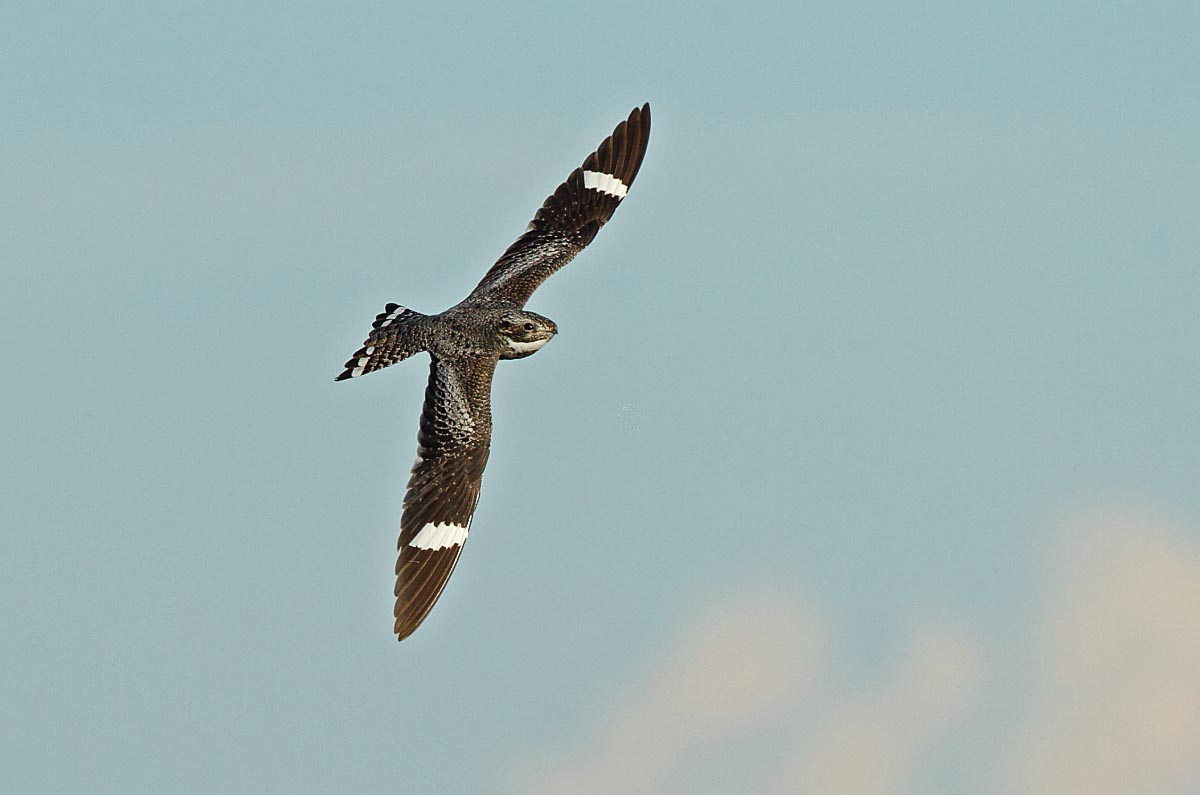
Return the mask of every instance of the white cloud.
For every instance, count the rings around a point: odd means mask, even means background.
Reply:
[[[1195,795],[1200,792],[1200,547],[1188,533],[1150,512],[1109,510],[1085,514],[1057,529],[1045,566],[1045,581],[1033,596],[1027,642],[1021,649],[995,649],[995,660],[1028,659],[1019,675],[1004,679],[1006,690],[983,689],[989,655],[973,633],[935,620],[920,620],[878,682],[850,687],[842,678],[830,631],[807,602],[793,593],[755,590],[700,611],[674,639],[643,682],[617,701],[585,741],[559,757],[527,764],[518,776],[522,793],[654,793],[692,791],[697,770],[726,763],[736,767],[747,735],[774,739],[754,790],[784,795],[894,795],[914,792],[949,755],[947,737],[957,728],[983,727],[987,741],[954,762],[984,791],[1016,795]]]
[[[825,634],[812,612],[795,600],[777,592],[755,591],[734,597],[704,611],[670,643],[666,653],[646,681],[618,703],[582,748],[560,759],[528,769],[522,776],[522,791],[533,793],[651,793],[661,791],[691,754],[787,709],[810,686],[825,654]]]
[[[753,591],[702,612],[670,645],[648,680],[623,699],[578,749],[557,760],[528,766],[520,777],[524,793],[653,793],[682,790],[688,763],[722,753],[722,745],[756,729],[795,730],[795,716],[807,714],[818,727],[814,737],[805,736],[777,771],[765,771],[764,784],[781,793],[895,793],[914,770],[915,762],[970,703],[978,668],[978,652],[961,634],[932,624],[910,637],[903,660],[889,682],[877,691],[851,693],[830,708],[811,697],[815,684],[833,679],[826,634],[815,614],[800,598],[780,592]]]
[[[979,651],[968,637],[947,627],[931,625],[917,630],[908,640],[903,659],[885,686],[849,695],[833,706],[812,736],[802,737],[773,788],[778,793],[805,793],[809,795],[895,795],[909,790],[920,762],[973,703],[980,671]]]
[[[1007,791],[1035,794],[1087,792],[1091,795],[1200,793],[1200,553],[1178,528],[1146,511],[1107,510],[1070,521],[1052,558],[1037,635],[1029,698],[1031,706],[1013,740],[1014,751],[1008,761]]]

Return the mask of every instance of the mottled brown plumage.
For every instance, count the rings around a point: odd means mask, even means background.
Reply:
[[[427,316],[392,303],[376,319],[371,332],[336,380],[346,380],[377,370],[421,352],[429,352],[432,362],[418,434],[418,451],[404,500],[396,575],[395,632],[401,641],[416,629],[435,603],[459,558],[479,496],[482,476],[489,455],[491,431],[490,390],[497,361],[531,356],[558,331],[553,321],[523,309],[534,289],[578,254],[612,216],[638,172],[646,150],[650,126],[649,104],[634,110],[545,202],[525,232],[498,260],[466,299],[442,313]]]

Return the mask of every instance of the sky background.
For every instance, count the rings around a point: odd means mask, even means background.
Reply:
[[[1200,275],[1200,5],[1193,3],[770,3],[324,4],[6,2],[0,9],[0,329],[4,341],[0,585],[0,778],[8,792],[838,793],[1195,793],[1200,791]],[[628,201],[586,252],[537,292],[529,307],[556,320],[562,333],[534,358],[501,364],[494,386],[494,443],[471,541],[445,594],[419,632],[400,645],[391,636],[393,550],[427,369],[419,360],[346,384],[332,381],[387,301],[434,313],[462,299],[567,173],[637,104],[654,109],[649,153]]]

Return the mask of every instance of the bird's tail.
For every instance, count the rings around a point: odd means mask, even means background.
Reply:
[[[342,381],[381,369],[409,357],[426,349],[422,322],[428,316],[390,302],[383,312],[376,317],[370,333],[361,348],[346,362],[344,370],[334,381]]]

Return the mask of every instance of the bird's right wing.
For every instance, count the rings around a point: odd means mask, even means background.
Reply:
[[[526,231],[497,261],[464,303],[511,302],[523,307],[533,292],[545,279],[564,266],[592,241],[598,231],[611,217],[634,181],[646,152],[650,129],[650,109],[648,104],[631,112],[581,165],[545,201]]]
[[[396,573],[395,632],[401,641],[417,628],[436,602],[455,566],[467,537],[472,517],[479,498],[481,478],[488,459],[491,433],[490,390],[496,358],[437,359],[433,358],[418,435],[418,451],[404,501]]]

